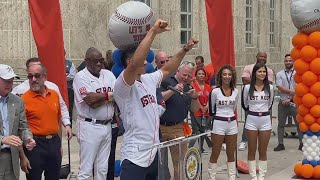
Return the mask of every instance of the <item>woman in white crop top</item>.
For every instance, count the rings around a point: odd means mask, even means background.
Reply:
[[[252,76],[252,80],[250,84],[246,85],[243,90],[242,103],[244,109],[248,111],[247,121],[245,125],[246,133],[248,140],[248,158],[249,172],[252,178],[252,179],[256,179],[263,180],[266,172],[267,172],[267,148],[269,141],[271,133],[271,123],[270,110],[272,106],[273,100],[273,86],[269,84],[267,73],[267,66],[263,63],[257,63],[253,68]],[[256,162],[255,157],[258,146],[259,160],[258,164],[259,168],[259,177],[257,177],[256,172]]]
[[[209,179],[214,180],[216,175],[218,166],[217,162],[221,149],[222,144],[225,139],[226,145],[227,160],[228,172],[229,180],[234,179],[236,174],[235,165],[235,158],[234,156],[236,148],[237,136],[238,130],[235,112],[237,104],[238,96],[238,90],[235,88],[236,84],[236,73],[233,67],[229,65],[225,65],[218,70],[217,79],[217,88],[213,89],[210,95],[210,110],[213,115],[213,124],[211,138],[214,144],[208,166]]]

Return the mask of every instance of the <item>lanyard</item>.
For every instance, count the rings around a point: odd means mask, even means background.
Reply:
[[[285,71],[285,75],[289,86],[289,89],[291,89],[290,85],[291,87],[291,81],[293,74],[293,70],[288,70],[291,71],[290,79],[289,77],[288,79],[287,72],[288,71]]]

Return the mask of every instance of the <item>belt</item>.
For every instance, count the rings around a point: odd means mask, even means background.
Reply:
[[[226,121],[230,121],[228,122],[236,120],[236,117],[235,116],[231,117],[224,117],[218,116],[214,116],[214,120]]]
[[[269,111],[265,112],[256,112],[248,111],[249,116],[250,115],[257,116],[266,116],[270,115],[270,112]]]
[[[1,150],[0,152],[5,153],[11,153],[11,149],[7,147],[2,149]]]
[[[178,122],[160,122],[161,125],[168,126],[173,126],[178,124],[182,122],[182,121]]]
[[[111,119],[107,120],[95,120],[95,125],[96,124],[106,125],[113,120]],[[93,119],[89,118],[85,118],[85,121],[90,122],[94,121]]]
[[[59,135],[57,134],[53,134],[49,135],[33,135],[33,137],[35,140],[40,139],[50,140],[51,139]]]

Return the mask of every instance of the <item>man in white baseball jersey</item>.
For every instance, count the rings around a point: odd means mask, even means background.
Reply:
[[[167,63],[160,69],[150,74],[145,74],[146,59],[148,52],[155,37],[158,34],[170,30],[167,28],[168,22],[161,20],[157,20],[153,26],[148,32],[146,36],[136,49],[129,49],[124,51],[121,58],[121,61],[125,68],[116,81],[115,86],[114,96],[120,110],[121,114],[120,116],[123,121],[125,132],[123,136],[123,141],[121,149],[121,157],[122,159],[120,180],[145,179],[152,180],[157,178],[157,159],[156,161],[157,148],[153,146],[159,142],[159,113],[156,96],[156,88],[159,87],[162,80],[170,76],[177,68],[185,55],[198,41],[193,39],[189,40],[188,44],[182,49]]]
[[[62,97],[58,86],[52,82],[51,82],[47,80],[44,83],[46,87],[53,90],[57,93],[59,97],[59,101],[61,110],[61,119],[65,128],[67,137],[69,139],[71,139],[72,135],[71,123],[70,120],[68,108],[66,105],[66,104]],[[20,96],[29,90],[30,88],[29,80],[26,80],[14,88],[13,89],[11,93],[16,95]],[[28,69],[30,66],[38,64],[38,65],[41,64],[40,59],[38,58],[31,58],[26,61],[26,68]]]
[[[78,131],[77,135],[80,146],[80,164],[78,176],[78,180],[84,180],[89,179],[92,173],[92,169],[94,166],[94,179],[105,180],[107,176],[108,168],[108,161],[111,145],[111,123],[114,113],[113,94],[114,84],[116,79],[112,72],[101,67],[104,60],[101,53],[95,48],[91,47],[87,51],[85,56],[86,68],[76,74],[73,83],[73,87],[75,95],[75,104],[77,111],[77,121]]]

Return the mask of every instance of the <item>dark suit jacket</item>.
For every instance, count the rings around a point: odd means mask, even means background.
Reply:
[[[29,129],[28,124],[26,118],[24,104],[21,98],[9,92],[7,105],[8,109],[9,131],[9,135],[15,135],[20,137],[24,142],[25,145],[27,142],[28,137],[34,138],[33,137],[31,132]],[[19,163],[19,152],[17,148],[11,147],[11,151],[12,161],[14,173],[17,179],[19,179],[20,166]],[[3,121],[1,115],[0,116],[0,140],[3,136]]]

